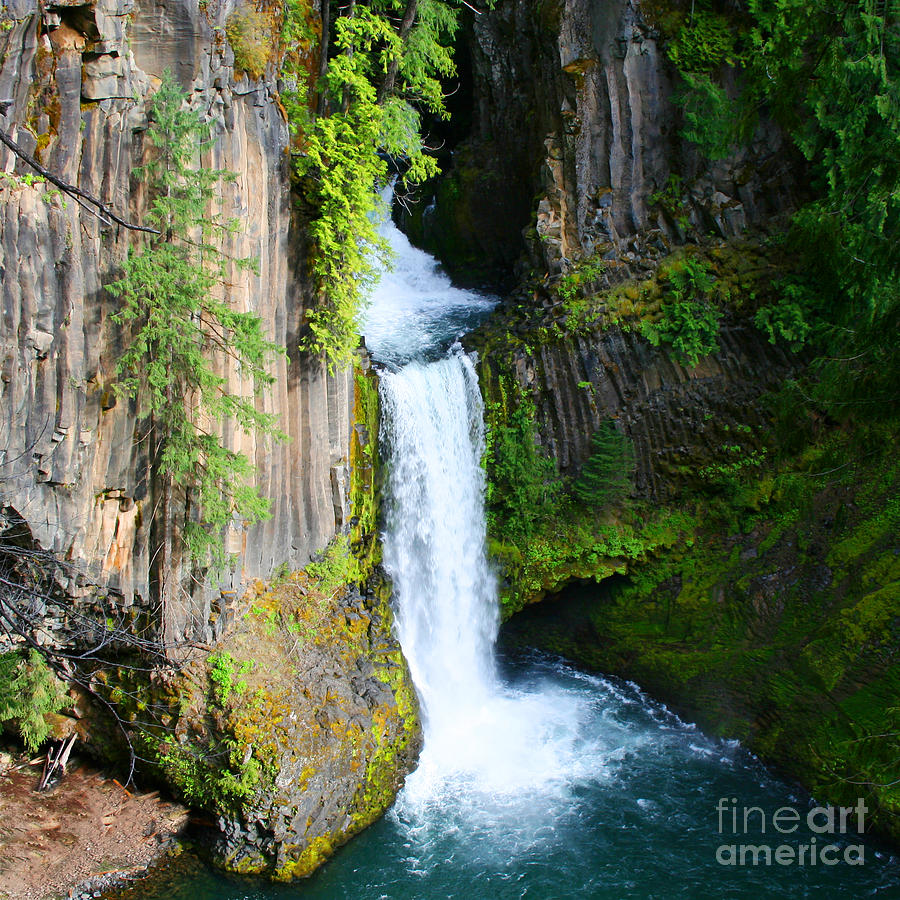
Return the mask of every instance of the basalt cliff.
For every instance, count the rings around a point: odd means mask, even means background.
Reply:
[[[404,660],[392,635],[386,596],[329,583],[327,595],[320,579],[287,580],[337,535],[372,536],[373,476],[371,464],[377,433],[377,395],[364,358],[356,368],[329,372],[320,359],[299,349],[305,309],[313,302],[306,231],[292,193],[288,129],[274,65],[256,79],[239,70],[225,32],[234,4],[108,2],[4,5],[0,43],[0,130],[54,177],[103,203],[103,209],[47,182],[6,145],[0,152],[5,179],[0,190],[0,276],[3,314],[0,329],[0,507],[5,585],[19,576],[19,562],[55,558],[47,602],[5,594],[41,646],[74,648],[78,682],[119,717],[119,728],[85,713],[80,734],[89,748],[129,769],[129,752],[139,755],[138,776],[156,778],[218,822],[220,859],[231,868],[285,876],[309,872],[337,846],[384,811],[415,761],[419,730],[416,700]],[[151,448],[138,404],[115,390],[127,329],[113,320],[118,303],[106,289],[141,236],[111,221],[106,209],[130,224],[144,222],[149,198],[132,169],[147,160],[148,105],[167,69],[187,94],[187,103],[212,125],[210,139],[198,152],[197,167],[229,170],[235,178],[223,186],[222,212],[239,226],[216,239],[215,254],[255,261],[251,269],[230,268],[222,296],[234,309],[259,315],[265,336],[285,351],[272,363],[273,388],[257,401],[261,411],[276,414],[285,440],[247,437],[232,420],[213,423],[226,447],[247,454],[271,515],[250,528],[237,521],[225,537],[226,571],[207,581],[181,566],[170,640],[187,656],[175,674],[134,659],[122,624],[146,634],[160,624],[150,527],[161,497],[148,471]],[[223,355],[215,364],[232,392],[253,396],[245,375]],[[77,662],[86,642],[91,655],[110,663]],[[116,631],[121,647],[102,636],[103,627]],[[262,583],[279,570],[281,579],[269,591]]]

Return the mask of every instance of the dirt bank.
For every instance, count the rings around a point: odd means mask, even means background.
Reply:
[[[74,759],[64,780],[41,794],[35,790],[41,774],[41,762],[30,766],[27,760],[12,760],[0,753],[0,771],[11,764],[0,776],[0,900],[41,900],[45,897],[75,895],[78,885],[90,878],[114,872],[139,872],[166,851],[187,823],[187,809],[159,798],[157,792],[140,794],[129,791],[86,764]]]

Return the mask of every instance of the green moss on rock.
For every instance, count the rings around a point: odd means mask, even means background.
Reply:
[[[700,722],[713,733],[738,738],[771,763],[803,782],[819,799],[846,804],[865,796],[881,829],[900,839],[900,787],[896,782],[896,761],[900,755],[900,658],[900,557],[898,505],[900,466],[884,453],[860,463],[848,436],[838,433],[801,457],[811,470],[800,474],[784,463],[779,474],[765,473],[764,503],[751,488],[728,499],[695,497],[690,502],[697,525],[687,540],[633,562],[623,577],[611,578],[598,587],[582,586],[511,621],[505,639],[546,647],[597,669],[631,678]],[[841,474],[816,476],[824,460],[844,456]],[[804,481],[804,491],[786,489],[794,481]],[[755,506],[743,506],[741,497],[756,496]]]

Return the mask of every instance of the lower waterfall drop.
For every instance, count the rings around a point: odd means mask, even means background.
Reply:
[[[588,718],[584,695],[551,688],[517,692],[502,684],[496,673],[494,646],[498,624],[497,582],[487,560],[482,457],[484,449],[483,406],[473,361],[457,348],[437,362],[411,362],[398,371],[382,374],[382,441],[389,474],[383,562],[393,581],[397,631],[421,700],[426,741],[419,768],[410,777],[397,805],[397,816],[413,825],[431,822],[439,805],[443,821],[457,813],[468,828],[480,820],[486,831],[500,830],[516,834],[517,843],[525,839],[520,826],[528,826],[535,796],[550,792],[562,799],[581,772],[593,778],[602,766],[597,742],[580,732]]]

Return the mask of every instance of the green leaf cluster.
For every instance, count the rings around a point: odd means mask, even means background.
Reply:
[[[50,730],[44,715],[59,712],[71,706],[71,701],[62,682],[47,665],[40,653],[33,649],[26,654],[22,652],[11,652],[0,655],[0,726],[13,725],[30,753],[34,753],[47,738]]]
[[[694,5],[694,12],[685,18],[667,49],[668,57],[682,73],[699,74],[709,74],[725,65],[737,65],[742,59],[742,53],[737,43],[737,34],[732,20],[712,9],[710,3],[701,1]]]
[[[221,253],[221,246],[236,225],[209,211],[218,201],[219,186],[235,178],[232,173],[195,166],[209,129],[199,112],[187,108],[184,93],[167,71],[152,102],[147,136],[153,151],[150,160],[134,172],[148,187],[152,199],[146,220],[161,233],[147,244],[133,248],[122,266],[121,278],[105,287],[120,303],[112,321],[128,329],[129,340],[118,362],[119,391],[138,401],[140,411],[150,424],[155,452],[154,469],[165,485],[178,487],[183,493],[183,542],[192,560],[222,565],[225,561],[221,535],[228,524],[253,522],[267,515],[268,502],[248,483],[254,467],[244,454],[225,445],[219,435],[220,423],[231,422],[246,434],[277,435],[275,417],[258,409],[257,397],[273,380],[267,366],[280,349],[265,337],[259,316],[236,310],[224,296],[224,285],[233,270],[252,267],[252,261],[231,259]],[[221,363],[234,368],[241,380],[240,392],[231,391]]]
[[[812,329],[809,319],[810,312],[813,302],[808,286],[799,280],[794,279],[783,282],[780,286],[780,296],[778,302],[771,305],[760,307],[754,318],[755,325],[766,334],[770,342],[774,344],[780,340],[786,342],[794,351],[798,351],[806,344]]]
[[[672,354],[680,363],[696,366],[700,358],[717,352],[720,312],[711,299],[714,283],[707,263],[703,260],[688,257],[674,264],[663,274],[668,278],[669,288],[661,304],[660,315],[654,322],[644,318],[640,323],[641,334],[655,346],[667,345],[671,350]]]
[[[312,120],[308,106],[295,101],[289,108],[295,130],[302,133],[302,152],[296,159],[297,173],[314,210],[310,230],[313,245],[310,262],[318,291],[316,306],[307,315],[309,334],[302,344],[306,350],[323,354],[331,368],[347,366],[358,343],[360,316],[366,296],[387,259],[387,249],[376,228],[379,209],[378,186],[388,183],[390,157],[403,165],[402,183],[418,183],[438,173],[436,160],[427,154],[422,132],[422,113],[443,118],[447,116],[442,81],[456,74],[451,45],[458,25],[459,5],[443,0],[369,0],[344,7],[332,4],[339,14],[335,21],[325,83],[317,86],[324,96],[322,113]]]
[[[793,218],[785,247],[794,257],[807,291],[803,303],[789,296],[775,309],[760,311],[756,322],[770,338],[785,337],[794,347],[813,338],[823,353],[824,380],[838,391],[831,400],[824,391],[820,398],[836,414],[891,414],[897,407],[896,368],[891,363],[896,309],[900,296],[900,0],[748,0],[742,12],[729,18],[734,37],[730,44],[698,14],[692,27],[684,21],[668,50],[684,79],[685,135],[710,158],[722,157],[736,141],[745,139],[760,107],[768,109],[808,161],[813,197]],[[715,76],[715,59],[742,65],[741,96],[731,99]],[[847,392],[866,370],[865,380],[879,398],[864,409]]]
[[[486,500],[489,532],[514,539],[526,538],[532,534],[537,522],[546,516],[558,496],[561,486],[553,461],[541,451],[536,442],[535,406],[533,399],[524,392],[517,380],[500,375],[497,382],[498,397],[486,402],[487,419],[485,462],[487,473]]]

